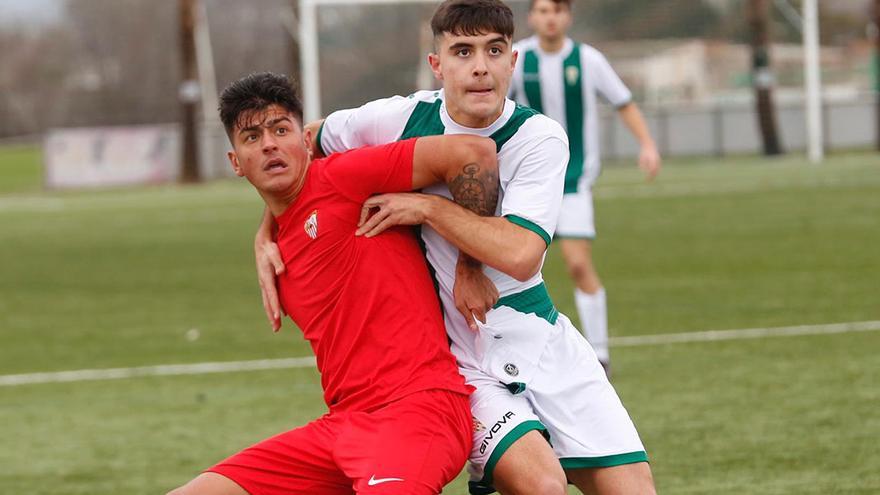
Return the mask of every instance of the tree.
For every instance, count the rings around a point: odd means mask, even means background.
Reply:
[[[747,17],[751,30],[751,37],[753,77],[753,83],[755,91],[756,104],[763,146],[764,155],[777,155],[783,153],[778,137],[772,91],[773,77],[770,67],[768,22],[769,6],[768,0],[749,0]]]

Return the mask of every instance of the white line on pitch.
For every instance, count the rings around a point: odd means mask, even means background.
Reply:
[[[810,335],[876,331],[880,330],[880,321],[866,321],[860,322],[782,327],[705,331],[668,334],[645,335],[609,338],[609,345],[616,347],[622,347],[669,344],[676,343],[717,341],[774,337]]]
[[[305,357],[261,360],[149,366],[128,368],[94,369],[9,375],[0,375],[0,387],[34,384],[74,382],[93,380],[106,380],[156,376],[194,375],[215,373],[315,367],[315,357]],[[707,331],[621,337],[612,337],[609,344],[614,347],[624,347],[658,345],[693,342],[703,342],[759,338],[880,331],[880,321],[867,321],[847,323],[767,328]]]
[[[311,367],[315,366],[315,357],[305,357],[244,361],[222,362],[210,362],[191,364],[162,365],[126,368],[98,369],[90,369],[67,371],[9,375],[0,375],[0,386],[11,386],[29,384],[73,382],[92,380],[105,380],[152,376],[194,375],[216,373]]]

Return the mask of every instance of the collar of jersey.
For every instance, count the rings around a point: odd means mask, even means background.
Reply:
[[[537,35],[532,36],[532,47],[541,57],[554,58],[558,57],[564,59],[570,54],[574,46],[574,43],[572,39],[568,37],[565,38],[562,49],[558,52],[554,53],[548,53],[543,51],[540,46],[540,41]],[[520,57],[524,56],[521,52]]]
[[[446,134],[472,134],[487,137],[491,135],[506,124],[515,111],[516,103],[506,97],[504,107],[501,116],[488,126],[483,128],[472,128],[461,125],[453,120],[447,111],[443,90],[440,90],[440,97],[442,101],[440,111],[440,118],[446,130]]]

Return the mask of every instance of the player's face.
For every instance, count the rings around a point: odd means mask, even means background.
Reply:
[[[516,56],[512,51],[510,39],[498,33],[488,33],[475,36],[455,35],[445,32],[436,42],[437,52],[429,55],[429,61],[436,78],[442,81],[445,92],[447,109],[454,120],[460,124],[469,127],[479,128],[488,126],[501,115],[514,67]]]
[[[289,193],[301,180],[305,173],[309,158],[301,125],[296,117],[278,105],[271,105],[265,109],[246,116],[242,123],[233,130],[232,142],[234,151],[229,153],[229,158],[236,174],[247,178],[259,192],[274,195],[283,195]]]
[[[554,2],[551,0],[535,0],[529,13],[528,20],[530,26],[539,37],[550,40],[557,40],[565,36],[572,23],[572,17],[570,9],[567,5]]]

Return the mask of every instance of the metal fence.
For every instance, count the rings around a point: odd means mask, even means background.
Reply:
[[[760,153],[761,145],[757,116],[753,104],[728,104],[702,108],[680,107],[643,108],[647,122],[663,156],[721,156],[729,154]],[[823,105],[823,132],[825,149],[829,151],[874,146],[876,137],[875,96],[864,94],[853,100],[828,102]],[[603,157],[612,159],[636,156],[639,150],[636,141],[613,112],[604,111],[601,120]],[[777,108],[778,125],[785,151],[800,151],[806,149],[806,127],[805,106],[801,104],[779,104]]]

